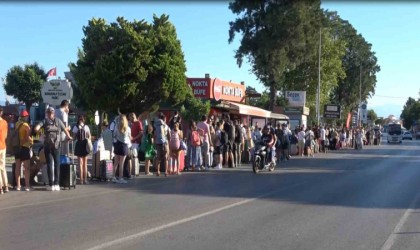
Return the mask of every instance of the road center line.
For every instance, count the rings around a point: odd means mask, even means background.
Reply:
[[[96,250],[108,248],[121,244],[125,242],[146,236],[166,229],[189,222],[208,216],[239,206],[252,202],[258,199],[264,198],[272,195],[278,193],[294,188],[304,185],[307,182],[302,182],[304,183],[300,183],[286,187],[282,189],[271,192],[252,198],[247,199],[228,205],[196,215],[175,221],[140,232],[113,240],[104,243],[88,249],[89,250]]]
[[[420,198],[420,194],[418,194],[413,200],[409,207],[401,218],[397,225],[396,226],[393,231],[389,236],[387,240],[386,240],[384,244],[381,248],[381,250],[390,250],[393,246],[395,243],[399,233],[401,232],[402,228],[407,221],[409,217],[410,214],[415,211],[415,206],[417,202]]]

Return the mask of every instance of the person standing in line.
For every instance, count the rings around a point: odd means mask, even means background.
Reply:
[[[91,135],[89,127],[85,124],[85,118],[82,114],[78,117],[78,121],[76,126],[74,126],[72,131],[75,136],[76,134],[77,141],[75,147],[74,153],[78,158],[80,169],[80,184],[89,184],[87,178],[87,160],[89,154],[86,149],[87,147],[87,139],[91,139]]]
[[[188,147],[190,148],[189,155],[189,166],[191,166],[191,171],[195,171],[196,170],[200,171],[200,166],[202,163],[202,156],[201,151],[202,145],[201,134],[203,133],[197,126],[195,121],[190,122],[190,130],[187,137],[187,140],[189,144]]]
[[[141,142],[145,144],[141,146],[144,150],[145,158],[145,175],[149,176],[153,175],[150,171],[150,166],[155,156],[154,140],[153,135],[153,126],[150,124],[145,127],[147,128],[146,133],[142,136],[144,136],[144,140],[143,138]]]
[[[153,123],[154,129],[154,138],[157,154],[156,164],[157,172],[157,176],[160,176],[160,165],[163,164],[164,166],[165,172],[165,176],[169,175],[168,174],[168,161],[169,149],[170,131],[169,127],[166,123],[166,118],[164,114],[163,113],[159,113],[158,117],[156,117]]]
[[[129,148],[131,147],[131,140],[132,140],[130,127],[128,125],[128,121],[125,115],[121,113],[120,117],[120,121],[115,129],[113,133],[116,140],[114,151],[115,156],[114,165],[114,176],[112,180],[113,182],[121,184],[126,184],[127,182],[123,176],[124,162],[129,152]],[[116,178],[116,171],[119,166],[119,179]]]
[[[129,115],[131,131],[132,138],[130,151],[129,155],[134,158],[138,155],[136,151],[137,151],[139,146],[141,142],[141,139],[143,135],[143,125],[141,121],[137,119],[136,113],[132,112]],[[131,176],[133,166],[132,165],[132,161],[129,161],[129,172]]]
[[[63,123],[60,119],[55,118],[55,112],[54,108],[50,106],[46,111],[46,116],[44,120],[35,126],[34,130],[37,134],[42,127],[44,130],[45,135],[44,146],[44,153],[46,158],[47,164],[47,170],[49,182],[49,186],[46,190],[53,191],[60,191],[59,181],[60,173],[59,169],[60,165],[60,150],[61,140],[60,135],[63,130],[67,137],[67,139],[71,140],[73,139]]]
[[[305,143],[305,132],[303,127],[301,127],[300,130],[297,135],[298,137],[298,155],[303,156]]]
[[[241,165],[242,147],[244,143],[244,134],[241,126],[239,120],[235,120],[235,131],[233,147],[234,163],[235,166],[237,167]]]
[[[3,192],[9,192],[8,185],[8,181],[6,167],[6,140],[8,132],[8,125],[6,121],[2,118],[3,114],[3,109],[4,108],[0,107],[0,194],[3,194]]]
[[[60,119],[63,123],[64,124],[67,131],[70,131],[69,122],[68,124],[69,105],[69,101],[67,100],[63,100],[60,105],[60,108],[56,110],[56,112],[55,117]],[[64,131],[62,131],[60,137],[61,135],[61,143],[60,154],[63,155],[68,155],[69,153],[69,143],[67,139],[66,141],[66,135]]]
[[[321,126],[320,129],[320,152],[322,152],[326,153],[325,147],[326,133],[324,126]]]
[[[28,123],[29,113],[25,110],[23,110],[20,115],[20,121],[16,125],[20,143],[20,150],[16,159],[15,178],[17,185],[16,190],[21,191],[20,180],[21,176],[20,175],[22,166],[24,167],[25,185],[25,190],[30,192],[30,159],[32,154],[31,150],[33,142],[31,135],[31,129]]]
[[[183,134],[182,130],[180,130],[179,126],[181,125],[177,122],[176,122],[172,131],[171,132],[170,140],[169,144],[171,153],[170,154],[172,163],[170,169],[170,174],[175,174],[180,175],[180,168],[179,170],[180,165],[180,161],[181,147],[180,149],[181,143],[181,139],[183,138]]]
[[[199,135],[203,138],[201,146],[201,152],[203,161],[204,169],[208,170],[210,166],[210,158],[209,156],[210,152],[210,148],[212,145],[210,132],[210,128],[208,123],[207,122],[207,116],[203,115],[200,122],[197,123],[197,127],[202,134]],[[199,167],[201,166],[197,166],[195,167]]]
[[[173,130],[174,128],[175,123],[177,123],[181,124],[181,118],[178,112],[179,111],[174,111],[174,112],[173,116],[170,119],[168,123],[169,125],[170,130]]]
[[[229,114],[226,114],[225,116],[224,129],[223,129],[226,134],[227,134],[228,140],[225,145],[225,155],[224,160],[225,158],[224,166],[226,163],[229,167],[233,168],[236,167],[235,164],[234,156],[233,151],[233,147],[235,136],[235,128],[232,121],[230,119]],[[229,159],[231,162],[231,166],[229,166]]]

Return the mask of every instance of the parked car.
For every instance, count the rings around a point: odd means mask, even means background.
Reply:
[[[403,140],[407,139],[408,140],[412,140],[413,138],[412,134],[410,133],[412,132],[407,131],[403,133],[403,139],[402,137]]]

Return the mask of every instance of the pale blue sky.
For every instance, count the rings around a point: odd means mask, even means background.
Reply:
[[[235,82],[245,81],[246,85],[256,87],[259,91],[264,89],[250,72],[248,63],[238,68],[233,52],[238,46],[238,39],[232,44],[227,44],[229,24],[235,17],[228,8],[228,2],[221,1],[211,2],[161,2],[153,3],[149,2],[145,3],[137,2],[62,3],[46,2],[34,3],[28,2],[22,3],[0,2],[0,76],[5,77],[7,70],[16,65],[21,65],[36,61],[47,70],[56,66],[58,75],[64,78],[64,72],[68,71],[67,64],[77,60],[77,48],[81,46],[82,28],[93,17],[104,17],[108,22],[115,21],[117,16],[124,16],[127,20],[142,19],[150,21],[154,13],[159,14],[170,14],[170,21],[175,25],[185,56],[187,67],[187,77],[203,77],[206,72],[212,76]],[[417,61],[420,56],[420,36],[418,32],[420,25],[420,3],[414,3],[349,2],[329,1],[322,4],[323,8],[337,11],[342,18],[347,20],[373,45],[373,49],[377,54],[381,70],[378,76],[376,96],[369,100],[369,107],[375,109],[380,116],[394,114],[398,116],[408,96],[418,97],[420,77]],[[4,102],[6,97],[3,88],[0,88],[0,102]]]

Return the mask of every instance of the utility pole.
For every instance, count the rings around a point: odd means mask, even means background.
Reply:
[[[359,120],[359,126],[363,125],[362,124],[361,117],[361,100],[362,102],[361,93],[362,77],[362,66],[360,63],[360,68],[359,85],[359,107],[358,111],[359,115],[358,114]]]
[[[317,97],[316,109],[317,117],[317,124],[319,127],[320,123],[320,94],[321,76],[321,52],[322,32],[322,28],[320,28],[319,35],[319,49],[318,68],[318,78]]]

